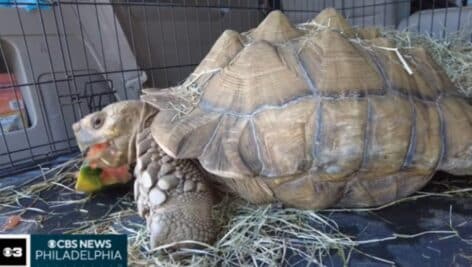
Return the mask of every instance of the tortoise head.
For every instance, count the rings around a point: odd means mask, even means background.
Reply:
[[[85,154],[84,164],[90,169],[99,169],[101,173],[100,180],[96,181],[92,187],[88,186],[81,188],[80,184],[84,184],[91,185],[90,181],[80,181],[80,179],[93,179],[79,175],[76,187],[77,191],[97,191],[104,185],[108,185],[118,183],[124,183],[130,180],[131,176],[128,171],[129,165],[133,163],[135,159],[135,138],[140,122],[140,117],[144,107],[144,103],[140,101],[121,101],[107,106],[100,111],[90,114],[86,116],[72,126],[76,140],[80,150]]]

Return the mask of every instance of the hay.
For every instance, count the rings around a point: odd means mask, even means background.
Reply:
[[[41,198],[40,194],[45,191],[52,190],[56,187],[60,187],[67,190],[67,191],[75,193],[73,186],[75,182],[75,172],[79,169],[82,159],[78,156],[64,163],[58,165],[53,168],[48,169],[40,168],[41,173],[38,175],[33,177],[25,183],[17,186],[9,186],[0,189],[0,207],[17,207],[19,198],[32,198],[46,202],[45,200]],[[73,200],[76,203],[85,202],[89,198],[83,194],[84,198]],[[51,203],[53,207],[64,202],[61,202],[61,196],[58,196],[57,202]]]
[[[222,231],[216,243],[200,249],[183,249],[176,251],[167,250],[168,246],[163,246],[153,251],[148,247],[147,233],[143,226],[139,228],[137,232],[129,237],[131,256],[130,264],[137,266],[148,266],[152,264],[159,266],[242,266],[279,266],[284,264],[287,256],[293,257],[297,256],[306,263],[313,263],[322,266],[327,256],[336,254],[342,258],[347,266],[352,253],[356,252],[379,262],[394,264],[391,260],[378,257],[363,252],[360,246],[368,244],[379,243],[399,239],[411,239],[426,235],[439,235],[443,238],[459,237],[465,242],[472,245],[472,240],[461,238],[451,219],[449,222],[450,230],[432,230],[409,234],[394,233],[390,235],[366,240],[359,240],[342,232],[335,221],[328,216],[333,212],[368,212],[381,209],[404,202],[435,196],[448,197],[453,197],[462,193],[472,193],[472,188],[463,189],[446,191],[441,193],[421,192],[417,195],[405,198],[384,206],[373,209],[333,209],[320,212],[287,208],[283,210],[275,205],[255,206],[236,198],[227,198],[216,207],[216,217],[228,219],[229,221],[221,220]],[[449,215],[452,217],[452,206]]]
[[[394,40],[396,43],[398,48],[406,50],[413,47],[423,47],[429,52],[440,66],[442,66],[450,78],[462,93],[468,97],[472,97],[472,42],[469,42],[470,34],[460,33],[449,34],[446,38],[439,40],[426,35],[403,31],[384,31],[383,35]]]

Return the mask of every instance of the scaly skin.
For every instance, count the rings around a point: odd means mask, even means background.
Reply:
[[[215,230],[213,224],[211,211],[213,200],[211,193],[204,179],[204,175],[198,167],[190,160],[177,160],[170,157],[158,146],[151,136],[149,128],[139,131],[137,138],[137,163],[135,169],[134,195],[136,200],[139,214],[146,218],[148,228],[151,234],[151,246],[154,247],[178,241],[189,240],[195,240],[208,243],[212,242],[215,236]]]
[[[107,106],[101,111],[88,115],[72,126],[80,149],[84,151],[94,144],[109,142],[111,148],[120,153],[114,153],[115,157],[107,159],[112,165],[99,167],[117,167],[125,164],[129,165],[136,163],[134,174],[136,178],[134,186],[134,194],[139,214],[146,218],[148,229],[151,235],[151,247],[187,240],[191,240],[208,243],[212,242],[216,235],[212,215],[213,196],[206,180],[206,175],[192,160],[179,160],[169,157],[155,142],[150,132],[149,125],[157,110],[139,101],[123,101]],[[101,119],[98,124],[96,118]]]

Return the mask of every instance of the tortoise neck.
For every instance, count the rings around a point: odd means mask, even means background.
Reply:
[[[146,132],[150,132],[150,127],[154,118],[158,114],[158,110],[152,106],[142,101],[143,105],[142,110],[139,118],[139,122],[137,126],[130,137],[129,144],[130,146],[128,150],[128,162],[135,163],[137,154],[137,145],[140,134]]]

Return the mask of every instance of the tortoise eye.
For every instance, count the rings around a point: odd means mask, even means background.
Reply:
[[[95,129],[99,129],[104,124],[105,118],[100,114],[98,114],[98,115],[92,118],[92,127]]]

